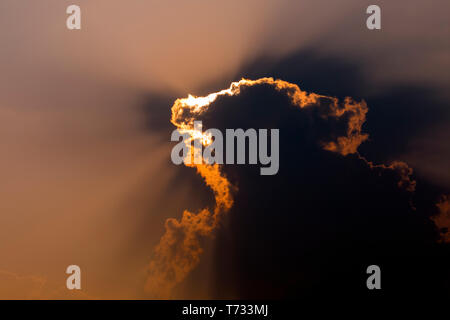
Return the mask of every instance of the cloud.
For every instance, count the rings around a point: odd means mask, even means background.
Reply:
[[[284,186],[277,191],[272,192],[262,199],[253,198],[252,194],[262,192],[261,188],[275,188],[260,177],[255,178],[251,166],[207,165],[187,165],[195,168],[216,196],[214,209],[205,208],[196,213],[185,210],[180,220],[170,218],[165,222],[166,231],[156,248],[149,266],[146,290],[151,297],[169,298],[173,291],[200,262],[200,257],[203,253],[202,242],[204,238],[212,236],[221,224],[224,217],[230,210],[237,215],[259,215],[262,211],[274,216],[281,206],[288,210],[299,206],[296,197],[270,202],[261,208],[258,204],[264,203],[280,192],[292,195],[292,189],[299,188],[300,195],[304,188],[312,188],[304,194],[310,194],[312,200],[322,196],[327,202],[331,192],[335,196],[343,191],[358,191],[365,198],[359,199],[357,194],[343,194],[338,212],[352,204],[362,207],[361,218],[365,215],[364,208],[376,201],[373,197],[381,197],[385,206],[391,201],[399,203],[402,218],[417,210],[410,204],[417,183],[412,178],[412,169],[403,161],[393,161],[390,165],[380,164],[376,165],[362,157],[358,152],[358,147],[369,137],[362,130],[368,108],[364,101],[357,102],[347,96],[342,102],[336,98],[303,91],[295,84],[271,78],[262,78],[255,80],[244,79],[233,83],[226,89],[201,97],[190,96],[174,101],[171,121],[178,129],[190,134],[193,139],[203,140],[202,134],[193,127],[194,120],[201,120],[210,128],[279,128],[284,138],[281,142],[281,156],[284,160],[279,168],[283,173],[270,179]],[[342,166],[347,167],[348,176],[341,174]],[[319,183],[325,187],[320,191],[313,188]],[[338,175],[343,181],[333,181]],[[379,234],[369,241],[379,238]],[[379,188],[378,193],[370,194]],[[241,195],[245,195],[245,204]]]
[[[223,165],[222,172],[238,190],[234,195],[234,204],[227,216],[227,229],[218,230],[214,265],[217,269],[214,298],[297,298],[312,295],[327,298],[338,294],[343,297],[357,297],[366,295],[360,279],[365,279],[363,272],[368,265],[377,263],[390,272],[384,281],[389,290],[384,293],[387,299],[400,294],[417,294],[421,292],[448,293],[450,276],[447,262],[444,258],[449,248],[438,244],[439,234],[431,218],[435,212],[435,200],[443,190],[430,185],[420,177],[415,176],[411,167],[399,159],[376,164],[358,151],[362,146],[351,149],[339,148],[339,139],[365,135],[363,121],[356,121],[356,127],[350,124],[365,115],[363,104],[358,102],[357,112],[342,105],[337,110],[344,110],[340,117],[329,98],[320,100],[309,107],[297,108],[286,94],[265,83],[254,86],[241,88],[240,95],[217,98],[197,119],[202,120],[205,128],[280,128],[280,171],[274,177],[259,177],[256,168],[250,165],[239,166]],[[327,148],[330,142],[335,143],[336,148]],[[370,149],[371,140],[364,143]]]
[[[281,80],[275,80],[272,78],[263,78],[255,80],[242,79],[238,82],[233,82],[229,88],[203,97],[194,97],[190,95],[186,98],[176,100],[172,109],[172,117],[171,122],[181,129],[192,129],[195,117],[207,111],[209,105],[215,101],[218,97],[226,95],[231,96],[238,95],[242,87],[249,87],[259,85],[268,85],[290,98],[292,104],[297,107],[303,108],[315,105],[323,106],[320,110],[322,117],[327,118],[344,119],[344,123],[346,127],[345,134],[335,137],[333,141],[322,142],[325,150],[338,152],[344,155],[355,153],[360,144],[368,138],[368,135],[361,133],[362,124],[365,122],[365,118],[367,111],[367,104],[363,101],[359,103],[348,97],[341,104],[337,98],[302,91],[296,84]]]
[[[439,212],[436,216],[432,217],[433,220],[436,225],[439,229],[441,233],[441,239],[439,239],[443,242],[450,242],[450,206],[449,197],[448,195],[444,195],[437,204],[438,210],[439,208]]]
[[[398,183],[398,187],[406,190],[410,192],[414,192],[416,187],[416,181],[411,178],[413,173],[413,169],[408,166],[409,165],[402,161],[394,161],[388,165],[380,164],[376,165],[372,162],[361,156],[360,159],[364,160],[370,168],[377,170],[391,170],[397,173],[399,179]]]
[[[197,213],[193,213],[187,210],[184,211],[181,219],[179,220],[172,218],[167,219],[165,225],[165,233],[158,244],[155,249],[153,258],[149,266],[148,275],[145,288],[146,292],[153,298],[167,298],[171,296],[172,289],[183,280],[198,264],[203,250],[201,246],[201,239],[212,234],[219,224],[221,215],[228,211],[232,205],[233,201],[230,192],[230,184],[220,172],[218,164],[212,166],[206,165],[196,165],[197,172],[205,179],[205,183],[213,190],[215,197],[216,205],[213,210],[208,209],[204,209]]]

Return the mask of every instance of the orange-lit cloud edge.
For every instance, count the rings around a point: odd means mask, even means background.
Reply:
[[[223,174],[219,164],[193,164],[192,160],[187,166],[194,167],[214,193],[215,199],[215,206],[212,210],[208,208],[203,209],[196,213],[185,210],[180,220],[173,218],[167,219],[165,223],[166,230],[159,243],[155,248],[154,254],[148,268],[148,275],[144,289],[151,298],[170,298],[173,288],[185,279],[188,274],[198,265],[202,253],[201,238],[213,235],[214,230],[220,225],[221,217],[229,211],[233,204],[232,187],[236,190]],[[358,154],[358,147],[368,139],[368,134],[362,133],[362,126],[365,121],[368,108],[364,101],[357,102],[347,96],[342,103],[336,98],[303,91],[295,84],[278,79],[268,77],[255,80],[243,79],[236,82],[232,82],[229,88],[201,97],[190,95],[186,98],[177,99],[174,103],[171,110],[172,114],[171,121],[181,132],[190,134],[191,139],[199,139],[203,145],[211,144],[211,138],[194,129],[194,120],[201,114],[220,96],[232,96],[239,95],[242,87],[249,87],[263,84],[272,86],[276,90],[285,94],[289,97],[292,104],[300,108],[313,107],[319,107],[325,100],[331,111],[326,117],[341,117],[345,115],[348,119],[346,135],[337,137],[334,141],[321,141],[322,149],[343,155],[356,154],[372,169],[389,170],[395,171],[399,178],[398,187],[410,192],[415,192],[416,182],[411,177],[413,170],[405,163],[401,161],[395,161],[388,165],[381,164],[375,165]],[[432,218],[435,223],[443,232],[441,241],[450,243],[450,235],[447,231],[450,226],[450,209],[448,197],[444,196],[437,205],[440,211],[439,215]],[[195,154],[190,141],[186,143],[191,157]]]

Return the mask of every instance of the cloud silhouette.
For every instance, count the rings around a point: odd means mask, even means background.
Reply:
[[[170,219],[166,220],[166,232],[157,247],[150,265],[146,288],[152,297],[170,297],[172,289],[181,282],[199,264],[202,251],[202,239],[215,233],[224,220],[231,219],[231,230],[220,230],[233,233],[233,243],[224,244],[217,268],[230,265],[220,259],[225,252],[229,256],[244,254],[233,268],[234,279],[230,279],[229,272],[220,273],[219,289],[223,282],[238,284],[242,291],[235,287],[230,292],[220,289],[221,294],[248,298],[289,296],[300,281],[294,276],[291,264],[312,270],[318,267],[313,273],[324,270],[326,264],[339,253],[353,265],[345,269],[333,269],[344,276],[360,263],[368,263],[369,257],[377,257],[381,262],[390,261],[400,251],[400,256],[409,254],[426,244],[435,247],[439,234],[430,217],[433,213],[430,207],[418,210],[414,204],[416,182],[412,177],[413,170],[404,162],[396,161],[389,164],[373,164],[358,153],[358,147],[369,137],[362,130],[368,108],[364,101],[357,102],[348,97],[341,101],[336,98],[303,91],[295,84],[271,78],[263,78],[255,80],[244,79],[231,84],[229,88],[203,97],[190,96],[176,100],[172,108],[172,124],[195,137],[202,135],[193,126],[194,120],[202,120],[205,128],[217,128],[223,131],[227,128],[280,128],[280,173],[270,177],[259,176],[257,165],[192,165],[215,193],[216,203],[213,209],[206,208],[195,213],[186,210],[180,220]],[[305,284],[317,289],[318,274],[314,274]],[[341,283],[331,282],[332,275],[327,271],[325,277],[333,288],[341,287]],[[313,263],[302,259],[320,253],[324,254]]]
[[[321,101],[310,108],[295,108],[291,100],[271,86],[263,84],[241,90],[240,96],[218,98],[199,118],[206,128],[280,128],[280,169],[277,176],[261,177],[255,167],[248,165],[241,166],[223,165],[223,173],[238,190],[234,197],[234,204],[229,213],[227,227],[219,231],[215,258],[217,271],[215,298],[291,298],[315,296],[326,299],[337,296],[357,298],[367,295],[365,269],[372,264],[378,264],[385,273],[383,279],[385,286],[384,297],[394,298],[400,294],[412,295],[426,292],[449,295],[450,274],[447,256],[449,252],[448,244],[439,244],[440,234],[432,219],[437,214],[435,202],[440,193],[413,176],[413,170],[405,162],[397,160],[386,163],[374,163],[356,151],[364,136],[363,105],[338,117],[327,101]],[[346,148],[348,142],[354,142],[356,147]],[[323,141],[334,141],[333,147]]]

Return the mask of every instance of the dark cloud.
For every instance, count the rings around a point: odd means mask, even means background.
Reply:
[[[391,297],[406,293],[412,295],[427,292],[448,296],[450,285],[448,245],[439,242],[443,236],[435,222],[445,220],[436,205],[448,190],[430,182],[427,176],[401,161],[411,141],[437,125],[445,124],[449,119],[445,101],[429,87],[399,85],[375,90],[362,72],[362,62],[320,55],[314,49],[298,51],[282,59],[260,58],[243,66],[233,79],[271,76],[298,84],[302,90],[339,98],[342,103],[347,95],[367,103],[368,111],[362,118],[359,107],[357,116],[364,124],[356,132],[360,135],[369,134],[368,141],[356,140],[359,154],[331,152],[324,149],[324,142],[334,141],[348,135],[349,124],[356,113],[350,112],[341,117],[332,117],[331,100],[322,99],[311,108],[296,108],[288,94],[266,83],[243,88],[237,96],[221,96],[197,119],[203,120],[204,128],[280,128],[280,172],[275,176],[259,176],[259,166],[223,166],[222,170],[230,182],[237,187],[234,203],[218,234],[213,264],[216,271],[211,296],[218,298],[272,298],[335,294],[356,297],[367,293],[365,269],[371,264],[379,264],[383,272],[383,295]],[[169,133],[172,128],[160,124],[165,117],[160,111],[164,105],[173,104],[174,98],[157,96],[147,105],[150,128]],[[202,261],[180,287],[190,288],[205,280],[203,275],[206,268]],[[214,83],[198,93],[205,94],[223,89],[224,84]],[[180,168],[180,176],[191,169]]]
[[[364,127],[365,131],[370,133],[370,142],[362,145],[360,151],[372,160],[380,162],[389,159],[395,159],[408,152],[409,143],[429,132],[434,127],[441,125],[448,125],[450,121],[449,101],[430,85],[424,83],[420,85],[403,84],[399,82],[384,87],[380,84],[374,85],[368,75],[364,72],[367,62],[361,59],[354,59],[350,60],[336,55],[325,55],[318,49],[312,47],[291,53],[281,59],[268,58],[263,56],[253,60],[244,65],[235,77],[257,78],[267,76],[278,78],[297,84],[304,90],[331,96],[341,97],[350,96],[355,99],[364,99],[370,107]],[[416,157],[427,158],[431,160],[429,156],[417,153]],[[450,170],[449,166],[445,167],[441,168]],[[450,187],[450,180],[446,185]]]
[[[376,264],[382,267],[384,296],[395,297],[400,294],[419,294],[424,291],[448,296],[450,286],[449,263],[445,257],[450,252],[447,244],[438,242],[443,239],[436,221],[443,221],[436,205],[445,190],[426,181],[421,173],[417,175],[401,158],[411,140],[438,123],[444,123],[448,119],[445,104],[430,88],[397,86],[384,90],[373,90],[360,72],[360,62],[316,55],[313,49],[295,53],[281,60],[262,58],[246,65],[236,78],[243,76],[254,79],[265,76],[272,76],[298,84],[302,90],[338,97],[342,103],[347,95],[367,102],[368,112],[362,112],[364,103],[355,103],[356,108],[339,117],[333,117],[336,113],[331,99],[319,99],[313,107],[301,108],[294,106],[288,90],[276,90],[273,85],[266,83],[242,88],[239,95],[218,97],[209,108],[195,119],[203,120],[204,128],[280,128],[280,172],[275,176],[259,176],[259,166],[223,166],[222,170],[237,192],[233,193],[234,203],[218,234],[213,262],[215,274],[211,296],[217,298],[275,298],[338,295],[357,297],[368,293],[365,285],[367,265]],[[174,127],[162,125],[164,105],[173,104],[174,96],[153,95],[146,107],[150,129],[169,133]],[[355,148],[346,153],[336,147],[333,153],[324,149],[325,143],[349,136],[349,124],[353,118],[361,122],[355,131],[357,138],[369,134],[368,141],[358,145],[366,139],[355,139]],[[205,263],[200,264],[178,287],[186,289],[204,281]],[[214,84],[200,93],[216,91],[224,87]],[[178,178],[194,170],[180,170]],[[352,154],[357,147],[360,154]]]
[[[410,175],[412,171],[406,164],[400,162],[383,165],[374,164],[357,154],[344,155],[325,150],[321,142],[332,137],[345,135],[349,117],[336,119],[322,116],[330,111],[325,100],[309,108],[297,108],[285,93],[275,90],[273,86],[263,84],[243,88],[238,96],[220,96],[199,118],[206,128],[280,128],[280,170],[276,176],[259,176],[259,166],[241,165],[223,165],[223,173],[238,190],[234,196],[234,204],[218,236],[215,260],[217,271],[214,296],[218,298],[292,298],[318,295],[325,297],[337,294],[342,297],[358,297],[368,292],[365,286],[367,265],[378,264],[383,271],[383,296],[388,297],[426,293],[448,295],[450,288],[450,266],[446,257],[450,251],[448,245],[438,243],[440,236],[438,229],[430,218],[438,213],[436,202],[442,190],[432,187],[415,186]]]
[[[197,214],[186,210],[181,220],[170,219],[150,268],[151,291],[168,288],[192,286],[202,278],[195,269],[199,263],[205,236],[210,236],[216,227],[205,222],[214,217],[214,225],[220,224],[213,261],[216,273],[212,294],[216,298],[291,298],[318,296],[325,298],[337,294],[342,297],[359,297],[367,294],[365,269],[372,264],[378,264],[383,270],[383,296],[387,297],[424,292],[448,296],[450,281],[448,256],[449,246],[443,242],[439,227],[436,223],[440,208],[436,203],[444,190],[417,178],[408,165],[400,161],[380,163],[355,152],[366,136],[362,126],[367,111],[365,103],[319,96],[312,102],[304,105],[296,98],[302,95],[294,85],[269,79],[249,85],[242,85],[238,95],[221,95],[202,113],[196,114],[187,109],[173,123],[184,123],[192,117],[203,121],[204,129],[211,128],[280,128],[280,170],[276,176],[260,176],[259,166],[243,165],[223,165],[221,171],[232,185],[233,204],[227,214],[218,221],[209,209],[200,210]],[[349,138],[354,144],[353,148],[338,148],[341,138]],[[330,141],[338,147],[329,148]],[[208,178],[197,168],[202,178]],[[195,250],[190,254],[187,245]],[[201,263],[198,270],[205,270]]]

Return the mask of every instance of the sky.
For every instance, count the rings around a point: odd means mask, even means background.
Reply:
[[[335,260],[319,259],[317,263],[305,263],[298,273],[289,268],[281,278],[285,265],[322,254],[327,258],[334,249],[326,244],[335,239],[342,239],[343,256],[351,256],[355,249],[335,230],[368,230],[366,234],[355,231],[350,239],[375,246],[374,251],[386,265],[396,268],[402,263],[383,254],[387,240],[408,253],[419,247],[417,258],[434,251],[430,268],[444,264],[438,259],[447,248],[433,221],[445,227],[448,204],[445,195],[450,193],[449,105],[450,101],[448,3],[442,0],[398,2],[376,1],[381,8],[382,30],[370,31],[365,27],[367,1],[350,0],[260,1],[117,1],[3,0],[0,4],[0,172],[0,298],[83,298],[142,299],[158,297],[187,298],[245,298],[261,297],[287,297],[299,289],[323,288],[315,282],[306,283],[310,270]],[[234,200],[219,228],[198,242],[203,251],[198,261],[169,292],[148,285],[156,250],[167,232],[165,219],[181,219],[184,210],[194,213],[217,206],[214,191],[193,168],[172,164],[170,134],[176,127],[170,121],[173,102],[190,94],[201,96],[224,89],[242,78],[274,77],[296,85],[302,90],[343,100],[347,96],[367,103],[368,111],[361,129],[369,139],[357,147],[361,158],[336,152],[330,154],[318,147],[316,138],[339,135],[334,129],[303,109],[292,115],[293,119],[318,123],[318,128],[296,132],[296,125],[279,115],[280,122],[269,122],[275,104],[285,111],[286,95],[266,85],[249,88],[245,95],[218,100],[211,105],[211,126],[279,126],[294,136],[304,134],[312,139],[303,141],[304,165],[312,168],[311,176],[291,162],[284,163],[292,174],[281,168],[276,178],[252,183],[253,169],[228,167],[219,172],[238,190],[231,191]],[[384,170],[393,175],[382,179],[372,175],[373,165],[389,165],[400,160],[412,168],[417,186],[411,200],[391,182],[405,176],[399,165]],[[357,207],[368,216],[342,215],[342,219],[320,213],[332,211],[347,213],[351,197],[333,195],[333,186],[343,179],[348,181],[343,189],[355,192],[365,185]],[[377,201],[382,212],[398,212],[398,219],[392,219],[392,230],[364,229],[369,218],[379,217],[366,206]],[[66,266],[79,264],[83,273],[83,291],[69,293],[65,288]],[[288,224],[280,222],[272,234],[263,240],[277,203],[297,217]],[[82,9],[82,30],[69,31],[66,27],[66,6],[77,3]],[[275,277],[263,283],[249,275],[268,258],[281,262],[261,269]],[[298,187],[312,199],[323,198],[326,203],[338,202],[337,207],[317,206],[317,202],[297,203],[294,191]],[[285,190],[263,207],[255,203],[260,195],[275,187]],[[319,246],[321,232],[306,232],[321,227],[329,232],[328,242]],[[294,228],[284,233],[292,238],[278,237],[289,226],[300,226],[303,235],[296,238]],[[256,101],[268,117],[253,117]],[[381,228],[390,220],[383,214],[375,225]],[[375,247],[376,232],[389,234]],[[439,271],[442,281],[449,289],[449,275]],[[364,172],[368,182],[363,183],[353,172]],[[406,244],[400,242],[404,235],[419,240]],[[349,259],[355,268],[367,259]],[[414,217],[413,206],[421,213],[417,221]],[[410,225],[410,234],[398,231]],[[304,181],[296,188],[294,177]],[[382,193],[376,200],[370,192]],[[286,213],[281,221],[291,221]],[[293,245],[283,247],[284,239]],[[284,145],[294,143],[286,137]]]

